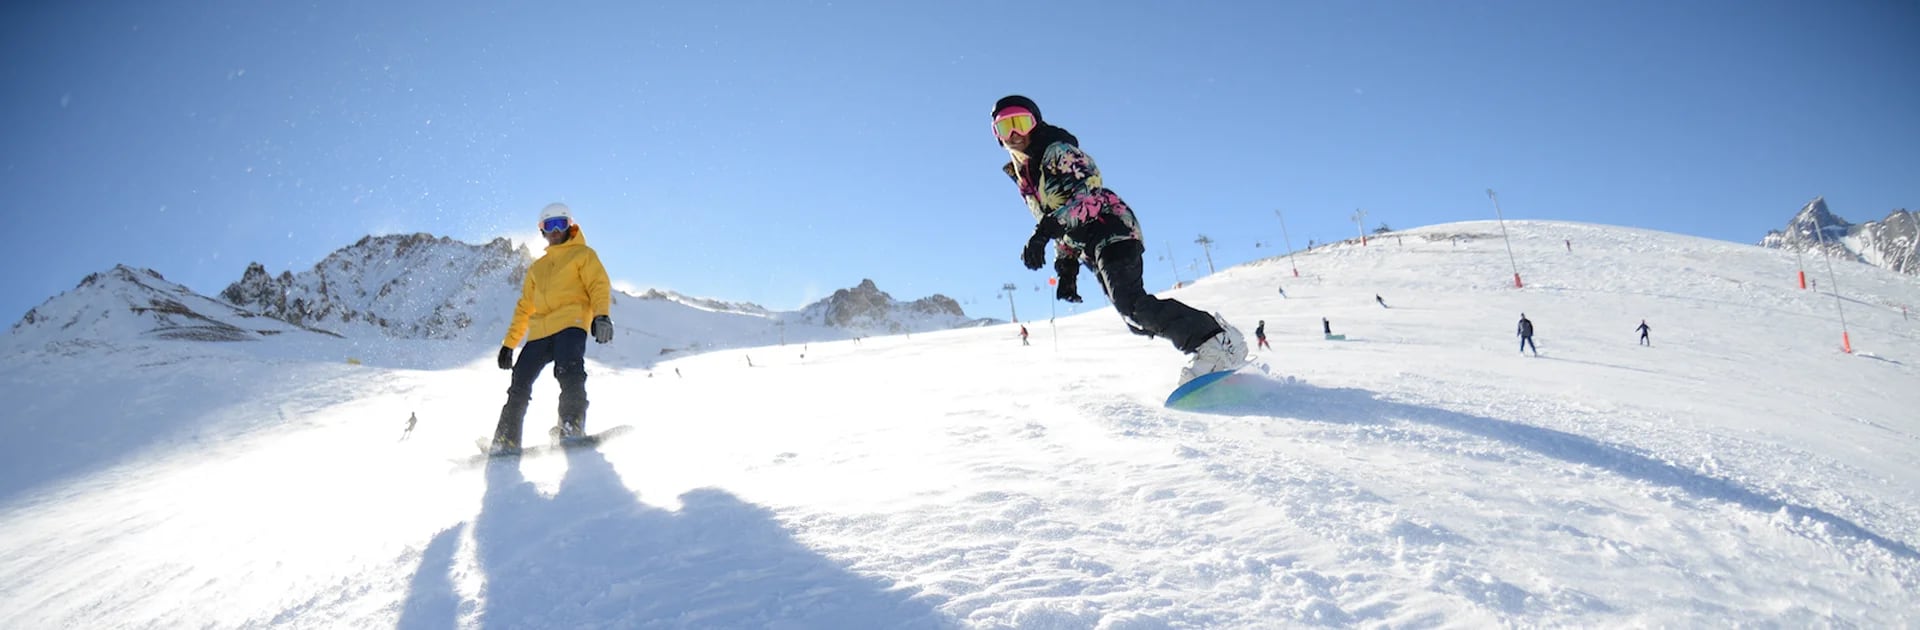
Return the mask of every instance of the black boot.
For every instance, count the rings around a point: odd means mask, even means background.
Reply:
[[[583,361],[562,361],[555,364],[555,376],[560,386],[558,409],[559,424],[556,428],[556,436],[564,438],[576,438],[584,436],[585,415],[589,404],[585,389],[586,374]]]
[[[510,395],[509,401],[503,406],[492,442],[492,453],[497,454],[507,454],[516,453],[520,451],[523,424],[528,405],[525,400],[516,398]]]

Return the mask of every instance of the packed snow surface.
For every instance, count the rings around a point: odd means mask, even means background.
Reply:
[[[717,351],[650,363],[590,347],[590,429],[632,424],[635,431],[590,450],[476,463],[474,439],[490,434],[507,384],[491,342],[297,338],[228,342],[129,339],[49,346],[18,334],[6,340],[0,400],[12,444],[0,472],[0,627],[593,628],[1259,628],[1301,626],[1912,626],[1920,622],[1920,333],[1900,308],[1920,303],[1915,279],[1856,263],[1808,264],[1820,291],[1799,289],[1793,253],[1628,228],[1512,221],[1512,262],[1495,223],[1434,226],[1247,264],[1161,294],[1229,317],[1250,339],[1262,319],[1273,347],[1256,351],[1268,374],[1239,405],[1193,413],[1162,408],[1184,359],[1164,341],[1130,335],[1110,307],[1029,325],[1033,345],[1022,346],[1014,325]],[[527,437],[543,439],[558,387],[541,380]],[[1516,353],[1515,323],[1523,311],[1537,326],[1539,357]],[[1651,325],[1651,348],[1636,343],[1641,319]],[[621,335],[644,335],[645,321],[627,321]],[[1322,317],[1347,341],[1322,339]]]

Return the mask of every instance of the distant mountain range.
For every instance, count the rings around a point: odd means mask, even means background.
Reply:
[[[273,274],[255,262],[214,299],[165,280],[157,271],[121,266],[88,276],[76,287],[30,310],[10,331],[15,340],[64,348],[143,340],[241,341],[290,336],[354,339],[433,339],[487,342],[503,337],[533,253],[502,238],[478,245],[424,234],[369,236],[334,252],[307,271]],[[778,312],[753,304],[692,297],[654,289],[637,296],[615,291],[612,317],[622,332],[626,354],[649,356],[714,349],[716,338],[726,344],[799,342],[938,330],[992,323],[967,317],[957,302],[940,294],[904,303],[879,290],[871,280],[866,280],[794,312]]]
[[[1885,219],[1861,224],[1852,224],[1831,212],[1823,197],[1816,197],[1802,208],[1783,230],[1769,231],[1759,244],[1765,247],[1825,253],[1838,258],[1857,261],[1911,275],[1920,275],[1920,217],[1905,209],[1894,210]]]

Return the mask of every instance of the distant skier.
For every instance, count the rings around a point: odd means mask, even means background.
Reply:
[[[1534,332],[1534,327],[1532,322],[1522,313],[1518,323],[1517,334],[1521,339],[1520,346],[1520,351],[1524,354],[1531,347],[1534,356],[1538,356],[1537,349],[1532,339]]]
[[[400,439],[405,441],[413,431],[417,423],[417,413],[410,412],[410,416],[407,422],[406,426]]]
[[[549,363],[554,364],[553,375],[559,383],[558,423],[551,433],[562,438],[582,437],[588,402],[585,387],[584,355],[589,328],[596,343],[608,343],[615,333],[610,318],[610,279],[596,252],[585,244],[584,236],[565,204],[553,203],[543,208],[538,226],[548,244],[542,256],[528,268],[509,328],[498,355],[499,368],[513,371],[507,401],[502,410],[490,448],[495,455],[516,453],[521,449],[522,426],[531,398],[533,383]],[[529,338],[516,363],[513,348]]]
[[[1566,248],[1569,253],[1571,252],[1571,246],[1570,239],[1566,239],[1565,242]]]
[[[1641,345],[1650,346],[1649,334],[1650,329],[1644,318],[1637,328],[1639,335],[1639,341]]]
[[[1264,331],[1264,320],[1259,320],[1256,330],[1257,343],[1257,347],[1262,348],[1271,349]]]
[[[1384,301],[1380,295],[1376,294],[1376,302],[1383,308],[1390,308]]]
[[[1323,317],[1323,333],[1326,335],[1331,335],[1330,321],[1327,318]]]
[[[1050,241],[1058,241],[1053,268],[1059,280],[1056,298],[1076,302],[1075,282],[1082,263],[1094,270],[1104,292],[1134,334],[1165,338],[1192,359],[1180,374],[1180,384],[1207,373],[1237,368],[1246,363],[1247,350],[1241,333],[1218,315],[1210,315],[1177,300],[1157,298],[1144,289],[1142,278],[1143,237],[1133,211],[1116,193],[1105,187],[1094,160],[1078,147],[1077,139],[1065,130],[1045,122],[1036,103],[1023,96],[1013,95],[998,99],[991,112],[992,132],[1011,158],[1001,169],[1011,178],[1036,221],[1036,227],[1023,248],[1020,259],[1026,268],[1036,271],[1045,265],[1045,249]]]
[[[1283,287],[1277,287],[1278,292],[1280,296],[1284,299],[1288,297]]]
[[[1023,324],[1020,327],[1019,335],[1022,342],[1023,346],[1029,346],[1029,333],[1027,329]]]

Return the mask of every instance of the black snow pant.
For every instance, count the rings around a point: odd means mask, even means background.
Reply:
[[[1144,248],[1140,241],[1131,239],[1114,242],[1096,250],[1088,262],[1095,272],[1104,292],[1134,333],[1151,337],[1165,337],[1183,352],[1193,352],[1200,344],[1223,330],[1213,316],[1175,300],[1158,298],[1144,290],[1142,260]]]
[[[558,414],[561,421],[575,420],[582,428],[588,403],[585,386],[584,354],[588,332],[579,328],[568,328],[558,333],[526,343],[513,367],[507,402],[502,408],[494,439],[508,438],[515,444],[521,444],[523,422],[530,404],[533,385],[542,370],[550,363],[554,365],[553,374],[560,386]]]

